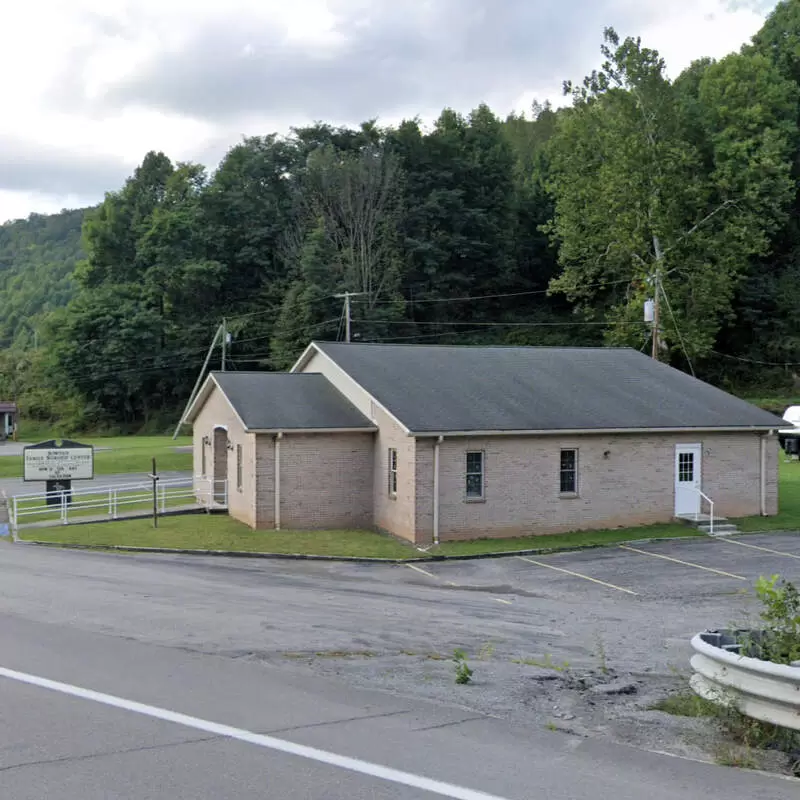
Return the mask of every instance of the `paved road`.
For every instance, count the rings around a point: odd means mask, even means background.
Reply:
[[[362,640],[372,643],[416,626],[419,641],[438,642],[448,624],[467,625],[472,615],[489,625],[510,627],[501,604],[486,604],[487,595],[434,589],[403,580],[408,569],[374,574],[350,568],[228,560],[135,557],[48,550],[11,544],[0,546],[0,715],[5,733],[0,750],[0,798],[90,800],[97,798],[232,800],[243,798],[411,800],[437,796],[478,800],[486,795],[507,800],[597,800],[716,800],[753,796],[768,800],[798,797],[798,784],[778,778],[740,772],[546,730],[542,725],[518,725],[456,706],[350,687],[341,681],[278,668],[248,657],[257,651],[344,640],[359,618]],[[542,596],[529,598],[528,618],[537,606],[545,615],[553,611]],[[536,622],[519,616],[518,624],[533,633]]]

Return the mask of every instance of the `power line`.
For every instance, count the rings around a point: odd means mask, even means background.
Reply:
[[[433,298],[417,300],[403,299],[407,304],[414,305],[437,303],[467,302],[469,301],[489,299],[497,299],[511,297],[517,297],[548,294],[552,290],[548,289],[534,290],[516,292],[456,297],[450,298]],[[601,282],[592,284],[585,284],[580,288],[593,288],[608,287],[623,284],[630,284],[633,279],[622,279],[618,280]],[[392,300],[382,300],[380,301],[372,301],[369,305],[382,305],[393,304],[397,302]]]
[[[785,367],[800,367],[800,362],[772,362],[753,359],[733,355],[720,352],[712,349],[710,352],[722,357],[746,363],[764,366]]]

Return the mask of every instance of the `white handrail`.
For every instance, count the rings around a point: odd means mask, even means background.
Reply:
[[[87,517],[117,519],[127,506],[134,512],[136,506],[152,509],[153,488],[151,480],[142,482],[101,487],[77,489],[73,491],[26,493],[12,496],[9,500],[9,516],[12,530],[16,531],[23,524],[35,523],[39,521],[67,525],[71,518]],[[164,514],[171,502],[183,505],[196,505],[208,509],[227,506],[228,491],[227,480],[218,480],[198,477],[166,479],[159,482],[156,493],[158,513]]]
[[[710,509],[710,514],[709,535],[714,535],[714,502],[706,494],[696,487],[692,487],[700,496],[708,502]]]

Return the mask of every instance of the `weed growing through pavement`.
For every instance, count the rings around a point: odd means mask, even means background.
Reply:
[[[453,659],[455,663],[455,669],[456,673],[455,682],[460,685],[469,684],[472,679],[473,671],[467,662],[467,657],[465,652],[461,649],[455,649],[453,655]]]
[[[560,664],[553,661],[550,654],[546,653],[543,659],[538,659],[530,657],[512,659],[512,663],[554,670],[560,672],[564,672],[569,669],[569,662],[565,661]]]
[[[487,641],[480,649],[478,655],[478,660],[485,661],[489,660],[493,655],[495,651],[495,647],[493,643]]]

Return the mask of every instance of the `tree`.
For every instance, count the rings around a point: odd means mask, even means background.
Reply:
[[[790,147],[783,117],[790,87],[763,62],[737,55],[705,68],[698,84],[698,99],[703,108],[702,129],[685,117],[686,103],[666,77],[664,63],[657,52],[642,47],[640,41],[629,38],[621,43],[615,32],[607,28],[602,51],[607,61],[579,87],[565,86],[573,97],[573,107],[561,117],[550,153],[553,173],[549,186],[555,200],[555,214],[549,229],[558,245],[562,274],[551,283],[552,290],[563,292],[592,318],[608,321],[607,340],[642,346],[649,335],[641,321],[643,301],[658,288],[664,313],[662,336],[668,347],[690,359],[708,354],[724,321],[729,317],[736,287],[754,255],[764,252],[768,234],[785,210],[790,186],[787,164],[781,160]],[[750,108],[753,96],[739,84],[745,74],[755,93],[776,78],[779,85],[767,91],[756,121]],[[713,152],[714,171],[707,173],[705,151]]]
[[[338,312],[338,301],[332,297],[343,285],[344,275],[339,256],[325,228],[324,220],[318,219],[316,224],[307,235],[294,272],[294,279],[290,286],[276,322],[270,348],[270,364],[277,369],[287,369],[294,363],[313,337],[330,335],[336,328],[335,320]]]
[[[400,270],[397,236],[397,228],[401,207],[399,160],[382,145],[367,144],[358,152],[341,152],[330,146],[319,148],[310,155],[304,183],[306,207],[311,218],[318,221],[318,232],[327,236],[335,251],[337,263],[341,265],[341,281],[344,290],[359,293],[361,301],[353,308],[353,318],[360,321],[362,335],[374,337],[385,333],[385,323],[402,314],[402,300],[399,294]]]

